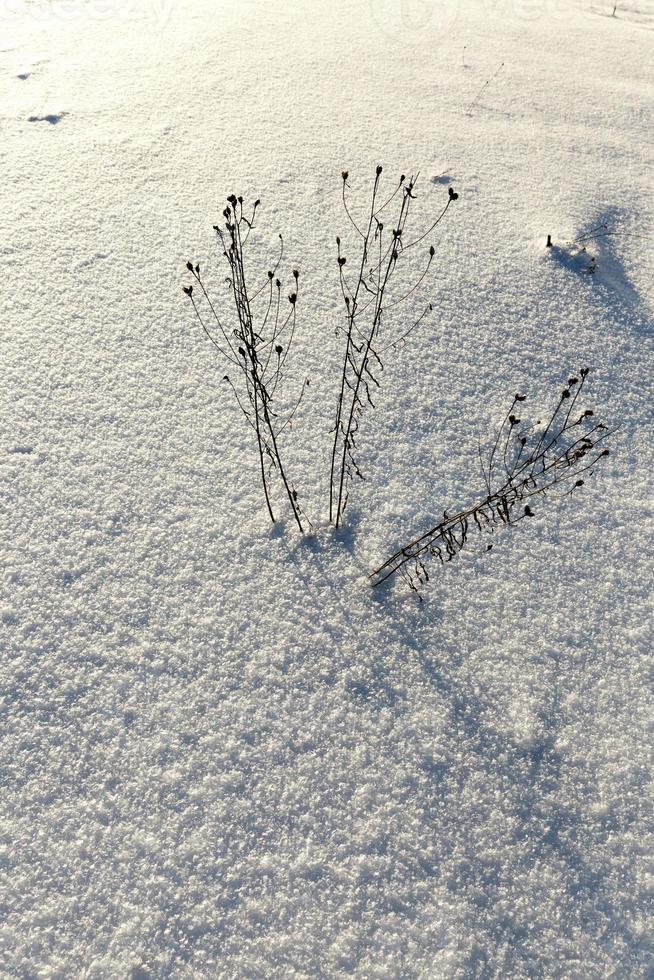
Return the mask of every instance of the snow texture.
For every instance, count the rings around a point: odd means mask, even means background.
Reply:
[[[9,977],[202,977],[643,978],[653,976],[651,596],[653,395],[652,131],[654,3],[593,0],[292,0],[70,0],[0,1],[0,95],[2,364],[0,454],[2,710],[1,975]],[[311,378],[304,408],[283,449],[316,532],[302,540],[290,520],[269,525],[258,482],[256,450],[221,379],[225,369],[197,328],[181,289],[189,257],[222,274],[211,231],[231,192],[262,200],[257,246],[264,272],[282,231],[288,246],[285,274],[301,269],[300,336],[291,386]],[[340,202],[342,168],[349,169],[354,207],[362,206],[377,163],[391,176],[418,171],[416,223],[438,212],[451,185],[460,197],[436,233],[435,273],[406,316],[430,295],[435,313],[387,366],[377,407],[363,421],[359,452],[366,481],[356,483],[342,534],[326,527],[328,460],[342,339],[333,335],[340,315],[334,236],[351,238]],[[400,584],[378,592],[366,585],[366,573],[448,508],[466,505],[481,489],[476,452],[517,390],[546,407],[569,373],[589,364],[589,405],[615,426],[611,458],[580,493],[502,535],[489,555],[474,547],[434,575],[422,604]]]

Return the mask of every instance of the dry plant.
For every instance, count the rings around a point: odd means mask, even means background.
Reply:
[[[271,485],[274,474],[280,479],[300,531],[304,532],[303,520],[309,523],[300,506],[296,489],[282,461],[279,437],[290,425],[301,401],[308,379],[303,385],[294,407],[285,418],[280,418],[274,408],[274,399],[280,387],[295,335],[299,272],[293,269],[293,290],[283,299],[282,281],[276,275],[283,258],[283,240],[280,234],[280,254],[273,269],[269,271],[261,286],[251,291],[246,275],[245,248],[254,224],[260,202],[256,200],[248,217],[244,214],[243,198],[231,195],[223,212],[224,226],[214,226],[229,272],[227,279],[235,315],[235,326],[229,328],[221,319],[207,289],[198,264],[186,263],[195,282],[183,288],[206,335],[216,349],[231,366],[231,373],[224,376],[249,427],[255,435],[264,495],[269,515],[274,524],[275,519],[271,498]]]
[[[402,177],[387,196],[381,193],[382,166],[377,166],[369,207],[364,221],[356,221],[347,202],[348,171],[342,173],[342,205],[360,243],[360,254],[347,268],[353,268],[351,276],[346,269],[347,258],[343,251],[340,236],[336,241],[340,284],[345,307],[345,345],[334,426],[330,470],[329,517],[336,527],[340,526],[348,502],[350,481],[353,475],[364,479],[357,457],[357,439],[360,421],[366,406],[374,408],[373,391],[380,387],[379,376],[385,367],[382,358],[385,352],[404,342],[433,307],[429,302],[414,322],[404,329],[398,327],[393,316],[389,327],[388,314],[397,310],[418,288],[428,273],[435,253],[434,246],[430,244],[425,268],[411,286],[404,285],[402,295],[390,295],[391,282],[408,252],[426,239],[441,221],[458,194],[449,187],[447,203],[427,230],[408,242],[406,232],[417,177]]]
[[[421,588],[430,578],[427,566],[430,559],[437,558],[442,563],[451,561],[465,546],[471,530],[490,533],[504,526],[511,526],[534,516],[533,503],[548,497],[568,496],[585,485],[582,475],[590,476],[596,464],[610,453],[608,448],[597,448],[610,433],[606,426],[596,421],[592,410],[577,407],[588,372],[584,367],[578,377],[569,378],[546,425],[539,420],[532,426],[525,424],[516,414],[527,396],[517,393],[501,425],[485,463],[480,447],[480,461],[486,495],[476,503],[451,516],[446,513],[439,523],[407,544],[371,573],[372,586],[378,586],[398,573],[419,596]]]
[[[426,241],[459,195],[450,187],[446,203],[426,231],[411,239],[407,232],[417,178],[401,176],[394,186],[381,193],[382,166],[377,167],[365,220],[357,220],[347,200],[348,171],[342,173],[342,204],[361,247],[354,262],[349,265],[339,236],[336,241],[339,278],[345,309],[343,326],[336,331],[345,337],[330,464],[329,516],[337,528],[342,524],[353,476],[364,479],[358,460],[357,440],[361,419],[367,406],[374,408],[373,394],[379,387],[384,353],[402,345],[433,308],[429,302],[409,325],[397,321],[397,311],[419,288],[431,268],[436,249],[429,244],[424,268],[417,274],[405,257],[410,250]],[[418,595],[429,578],[428,564],[432,558],[449,563],[465,546],[472,530],[490,533],[534,516],[535,501],[570,495],[584,486],[586,479],[609,450],[601,445],[610,433],[590,409],[578,407],[589,369],[585,368],[566,383],[547,422],[529,424],[517,416],[526,395],[516,394],[485,459],[479,450],[484,489],[477,501],[452,515],[445,512],[439,522],[394,553],[368,577],[375,588],[399,574]],[[310,526],[280,452],[280,436],[291,426],[309,380],[304,382],[292,409],[281,418],[275,403],[295,337],[299,273],[294,269],[292,290],[286,293],[277,274],[285,252],[281,234],[278,261],[253,291],[246,275],[246,247],[257,217],[258,199],[246,216],[242,197],[230,196],[223,212],[224,225],[213,225],[230,275],[226,277],[233,315],[231,327],[219,316],[198,264],[186,263],[194,281],[184,288],[204,333],[231,368],[224,377],[256,442],[263,491],[269,516],[275,522],[271,493],[274,479],[283,489],[300,532]],[[395,290],[396,274],[400,265],[408,271]]]

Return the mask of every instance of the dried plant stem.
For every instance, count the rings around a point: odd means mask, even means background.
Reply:
[[[379,207],[378,202],[382,169],[380,165],[376,171],[367,218],[360,226],[354,218],[346,201],[347,171],[343,172],[343,205],[348,218],[361,242],[361,253],[355,280],[349,284],[345,274],[346,257],[341,252],[341,238],[337,238],[340,284],[346,310],[345,348],[337,401],[330,466],[329,515],[336,527],[340,527],[348,501],[350,479],[354,475],[364,479],[356,458],[356,441],[360,420],[366,405],[375,408],[371,389],[381,387],[377,376],[384,368],[380,355],[390,347],[402,343],[432,307],[428,306],[411,326],[384,346],[379,345],[387,311],[401,304],[416,290],[427,274],[434,255],[434,247],[430,246],[427,266],[417,280],[399,299],[387,302],[389,286],[400,261],[408,249],[421,242],[434,229],[458,195],[450,189],[447,204],[428,230],[413,242],[405,243],[402,238],[409,215],[416,180],[414,176],[407,181],[403,174],[389,197]],[[383,218],[386,210],[399,194],[400,202],[391,232],[385,229]]]
[[[498,432],[486,466],[481,467],[487,494],[483,499],[453,515],[444,514],[444,519],[396,552],[370,574],[371,585],[378,586],[399,572],[412,590],[420,594],[420,587],[430,579],[425,562],[435,556],[442,562],[448,562],[458,554],[465,545],[472,525],[479,531],[492,531],[504,525],[513,525],[534,514],[528,500],[549,495],[568,495],[585,484],[581,474],[590,473],[601,458],[609,455],[609,449],[597,448],[610,433],[603,424],[593,422],[593,412],[587,409],[578,416],[573,412],[589,370],[584,368],[580,373],[581,380],[575,377],[569,379],[547,424],[541,430],[518,429],[522,421],[514,415],[515,407],[527,397],[517,394]],[[494,487],[498,472],[505,478]]]
[[[294,337],[299,273],[294,269],[294,291],[289,294],[290,310],[286,317],[280,316],[281,296],[281,281],[274,276],[283,256],[283,243],[281,239],[280,256],[273,270],[268,272],[266,311],[259,326],[256,322],[245,272],[244,248],[255,220],[258,200],[249,218],[243,213],[243,199],[231,195],[223,214],[225,221],[224,227],[214,226],[230,271],[228,280],[237,322],[230,334],[223,325],[210,298],[201,275],[199,265],[187,263],[220,336],[219,340],[208,325],[193,294],[193,285],[184,288],[205,333],[219,352],[237,369],[235,380],[225,375],[247,424],[255,431],[263,491],[267,509],[272,522],[276,520],[271,501],[270,473],[276,471],[281,480],[298,528],[303,534],[304,528],[296,491],[283,464],[278,439],[279,433],[289,425],[302,399],[304,385],[294,408],[284,421],[278,422],[272,405]],[[265,284],[253,296],[254,300],[267,290]]]
[[[340,388],[337,404],[336,421],[334,430],[335,436],[331,455],[330,474],[329,508],[330,522],[335,522],[337,527],[340,519],[340,503],[342,491],[339,489],[339,502],[335,515],[334,506],[334,488],[336,468],[336,461],[339,445],[339,435],[342,431],[342,415],[352,342],[352,337],[359,293],[362,285],[368,255],[368,251],[375,211],[375,204],[380,175],[378,170],[374,182],[370,212],[366,233],[362,236],[364,240],[357,283],[353,296],[346,301],[348,312],[347,318],[346,351],[341,374]],[[346,177],[343,177],[343,201],[344,207],[356,231],[362,234],[350,215],[345,198]],[[339,270],[344,298],[347,295],[344,288],[343,268],[344,262],[340,263],[340,239],[339,242]],[[339,488],[342,487],[342,481],[339,480]]]

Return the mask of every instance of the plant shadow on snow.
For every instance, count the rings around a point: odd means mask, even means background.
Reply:
[[[578,802],[592,794],[592,773],[571,767],[558,747],[564,726],[560,697],[564,653],[553,658],[546,699],[541,705],[535,730],[524,738],[514,738],[491,724],[496,705],[473,688],[463,669],[466,652],[450,648],[449,654],[437,660],[429,654],[439,622],[431,603],[418,619],[409,609],[401,616],[400,639],[411,652],[447,706],[447,739],[454,742],[451,761],[436,761],[425,754],[423,766],[443,804],[448,834],[458,840],[467,862],[465,880],[451,883],[451,891],[461,892],[477,907],[481,926],[490,945],[500,938],[511,947],[514,962],[528,963],[534,958],[529,932],[501,910],[507,883],[504,853],[513,853],[518,870],[526,876],[544,863],[562,868],[567,898],[577,906],[579,919],[599,921],[598,911],[614,937],[633,945],[638,942],[616,907],[609,884],[611,870],[609,858],[602,866],[587,854],[596,854],[596,848],[587,848],[589,835],[606,843],[618,827],[612,817],[599,826],[590,824]],[[479,801],[477,813],[465,812],[460,799],[464,781],[456,776],[463,747],[474,771],[484,773],[489,787],[501,783],[503,790],[502,808],[510,814],[513,833],[503,838],[497,857],[480,856],[477,825],[488,818],[488,801]],[[470,956],[469,969],[484,967],[485,955],[479,949]]]
[[[48,114],[41,116],[35,115],[29,116],[27,121],[31,123],[40,122],[46,122],[51,125],[57,125],[64,117],[68,113],[62,112],[54,114]]]
[[[398,737],[409,741],[404,750],[409,758],[418,756],[418,769],[427,777],[429,792],[425,794],[416,783],[415,801],[426,827],[455,844],[466,872],[450,879],[447,887],[473,909],[483,941],[469,956],[466,968],[475,973],[488,967],[483,947],[491,948],[499,940],[509,945],[514,969],[534,962],[533,940],[520,915],[506,911],[506,860],[509,853],[518,877],[511,887],[522,890],[543,865],[558,868],[571,930],[603,925],[608,940],[633,945],[639,941],[619,912],[612,889],[610,860],[597,862],[597,843],[606,843],[617,828],[615,816],[589,819],[586,803],[593,798],[593,773],[586,767],[571,763],[559,747],[565,736],[565,716],[560,692],[565,689],[565,652],[556,653],[543,667],[540,660],[533,669],[546,672],[545,694],[536,717],[523,737],[497,723],[498,705],[492,693],[475,684],[468,667],[474,637],[444,640],[434,654],[434,637],[443,637],[444,609],[433,592],[421,605],[413,594],[396,589],[372,590],[353,582],[350,562],[355,551],[357,522],[355,510],[350,515],[351,525],[336,532],[323,528],[299,543],[280,535],[286,555],[285,564],[315,610],[321,627],[332,636],[339,654],[334,673],[344,677],[344,691],[353,713],[392,710],[400,720],[410,708],[411,690],[398,683],[397,662],[398,650],[411,675],[414,667],[437,694],[446,720],[433,749],[399,726]],[[495,805],[499,805],[505,832],[493,854],[481,851],[479,830]],[[470,797],[461,757],[467,760],[465,769],[481,774],[489,793]],[[433,861],[432,874],[445,873],[446,854]],[[502,786],[501,804],[492,804],[492,789]],[[463,578],[461,588],[470,587],[471,579]]]
[[[567,271],[590,280],[608,305],[613,305],[617,301],[626,304],[633,313],[633,307],[642,307],[642,300],[630,278],[619,255],[619,243],[622,238],[642,237],[624,229],[625,219],[617,207],[607,209],[585,225],[573,241],[558,243],[555,239],[547,250],[549,258]]]
[[[277,521],[267,532],[271,537],[282,539],[290,561],[294,555],[307,551],[313,554],[326,556],[325,574],[328,572],[328,561],[332,548],[336,547],[342,553],[347,553],[350,559],[363,570],[363,566],[358,556],[358,540],[363,528],[365,515],[355,506],[348,510],[347,521],[337,528],[327,521],[316,521],[311,530],[300,537],[292,533],[293,529],[290,522]]]

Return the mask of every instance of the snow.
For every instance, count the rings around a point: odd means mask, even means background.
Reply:
[[[0,457],[2,709],[1,974],[18,977],[643,977],[652,976],[651,609],[653,316],[651,155],[654,3],[567,2],[229,1],[7,2],[0,6],[1,305],[3,310]],[[301,539],[289,514],[273,529],[263,507],[254,448],[181,291],[187,258],[219,272],[211,230],[231,192],[263,201],[257,246],[264,271],[283,232],[288,267],[301,269],[300,336],[289,392],[307,375],[312,384],[285,453],[316,532]],[[390,176],[419,171],[416,228],[441,208],[450,185],[461,195],[435,234],[436,268],[428,294],[435,315],[387,366],[377,410],[364,418],[360,443],[365,482],[355,485],[342,534],[326,527],[328,461],[341,341],[334,336],[339,300],[334,238],[349,235],[340,202],[342,168],[349,169],[353,202],[362,201],[378,162]],[[502,534],[488,555],[473,547],[434,575],[421,604],[402,586],[372,591],[364,576],[401,544],[479,492],[477,449],[517,390],[545,408],[569,373],[590,365],[588,405],[618,430],[608,462],[575,498],[541,507],[535,520]],[[597,271],[590,276],[574,242],[587,233]]]

